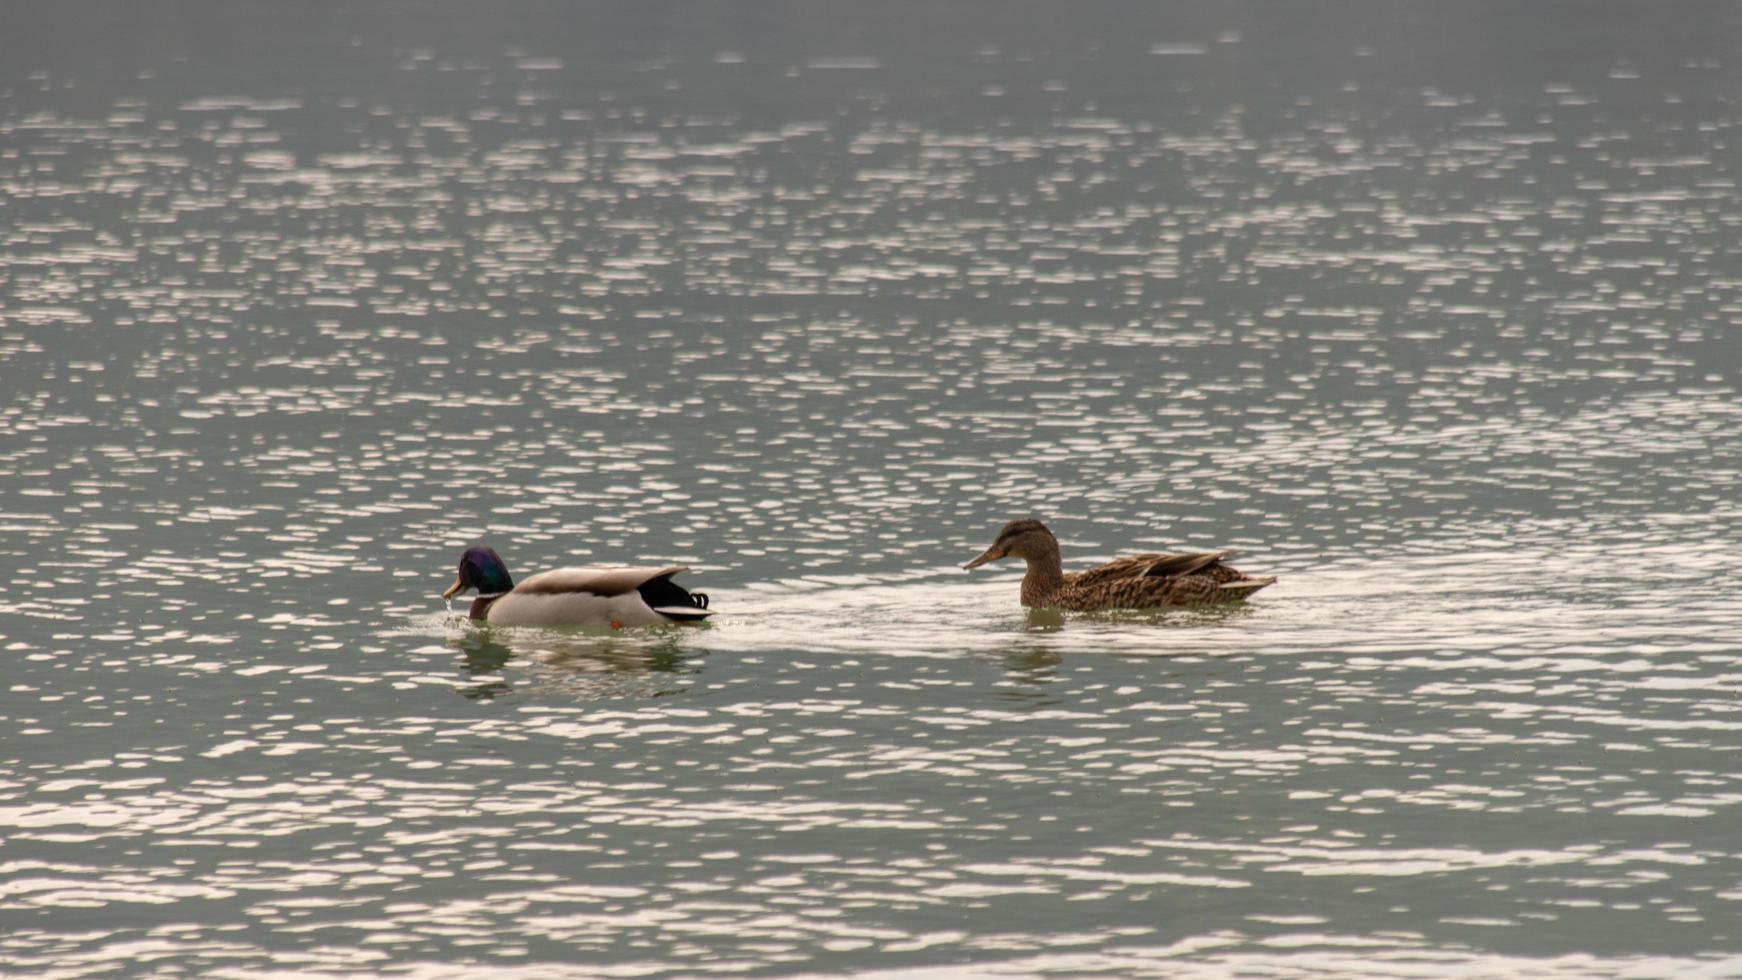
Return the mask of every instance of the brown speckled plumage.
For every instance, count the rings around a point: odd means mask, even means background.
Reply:
[[[1033,608],[1053,607],[1076,611],[1203,605],[1239,601],[1275,581],[1274,576],[1250,576],[1222,563],[1228,552],[1129,555],[1080,573],[1063,573],[1057,540],[1046,526],[1037,520],[1018,520],[1003,527],[992,547],[965,567],[971,568],[1009,556],[1022,557],[1028,566],[1021,588],[1022,605]]]

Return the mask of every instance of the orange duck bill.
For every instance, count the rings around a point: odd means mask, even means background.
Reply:
[[[450,600],[466,588],[467,586],[462,577],[457,577],[454,583],[440,595],[445,600]]]
[[[971,570],[993,561],[999,560],[1007,556],[1007,551],[994,545],[979,556],[963,566],[964,569]]]

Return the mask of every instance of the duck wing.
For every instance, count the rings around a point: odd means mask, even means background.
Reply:
[[[1196,606],[1241,600],[1272,582],[1274,578],[1255,579],[1244,577],[1227,582],[1219,581],[1217,576],[1205,574],[1189,574],[1165,577],[1145,577],[1112,584],[1119,607],[1162,606]]]
[[[575,596],[591,595],[611,599],[638,593],[642,606],[667,619],[690,621],[704,619],[712,614],[708,609],[708,597],[702,593],[692,593],[672,581],[673,576],[690,570],[687,566],[649,566],[626,568],[561,568],[532,575],[512,591],[520,595]]]
[[[1159,560],[1171,559],[1173,555],[1163,554],[1138,554],[1118,558],[1110,562],[1077,573],[1067,574],[1066,579],[1072,586],[1089,587],[1121,579],[1140,576],[1144,568]]]
[[[1081,611],[1203,605],[1239,601],[1277,580],[1274,576],[1256,577],[1244,575],[1224,565],[1203,565],[1193,574],[1159,576],[1132,576],[1102,580],[1087,587],[1069,586],[1057,596],[1057,603],[1064,608]]]
[[[1168,555],[1148,565],[1141,573],[1143,577],[1156,578],[1194,575],[1206,572],[1231,555],[1231,551]]]
[[[1154,553],[1126,556],[1077,574],[1069,579],[1071,585],[1078,588],[1094,588],[1123,579],[1164,578],[1197,574],[1215,566],[1233,552],[1219,552],[1171,554],[1165,553]]]
[[[687,566],[649,567],[627,568],[561,568],[539,573],[525,579],[513,589],[514,593],[533,595],[555,595],[581,593],[610,598],[637,591],[650,584],[689,570]]]

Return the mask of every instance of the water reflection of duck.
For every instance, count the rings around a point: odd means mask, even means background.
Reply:
[[[501,558],[488,546],[469,547],[462,556],[456,580],[441,596],[447,600],[470,588],[479,591],[468,612],[469,618],[503,626],[637,626],[702,621],[711,614],[705,593],[691,593],[670,580],[688,568],[681,566],[602,569],[564,568],[536,574],[515,586]]]
[[[477,682],[457,688],[461,695],[471,700],[487,701],[510,692],[511,688],[501,676],[501,672],[513,656],[513,651],[508,647],[491,639],[486,631],[469,631],[464,635],[448,642],[464,655],[463,669],[466,675]]]
[[[1127,556],[1082,572],[1063,573],[1058,541],[1049,529],[1037,519],[1011,521],[999,533],[993,545],[964,567],[970,569],[1011,555],[1025,559],[1028,568],[1021,587],[1021,604],[1033,608],[1059,608],[1076,611],[1203,605],[1239,601],[1275,581],[1275,576],[1250,576],[1222,563],[1228,552],[1181,554],[1143,554]]]
[[[685,690],[689,677],[700,670],[700,659],[685,653],[674,630],[655,634],[588,634],[545,629],[465,630],[447,641],[464,656],[460,668],[471,683],[456,688],[459,694],[471,700],[488,700],[513,693],[513,687],[562,692],[584,698],[627,696],[656,697]]]

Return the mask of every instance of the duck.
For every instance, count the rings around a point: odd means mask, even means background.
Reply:
[[[700,623],[712,615],[707,594],[688,591],[671,580],[689,569],[685,566],[609,568],[560,568],[535,574],[516,585],[499,555],[487,545],[468,546],[460,560],[456,580],[441,596],[447,601],[471,588],[477,591],[467,617],[494,626],[607,626],[614,628],[679,623]]]
[[[1095,611],[1205,605],[1240,601],[1277,580],[1275,576],[1250,576],[1224,563],[1230,551],[1177,554],[1156,553],[1129,555],[1082,572],[1064,573],[1057,539],[1046,525],[1035,518],[1011,521],[1002,528],[989,549],[962,567],[970,570],[1010,556],[1024,558],[1028,567],[1021,586],[1021,605],[1031,608],[1059,608],[1071,611]]]

